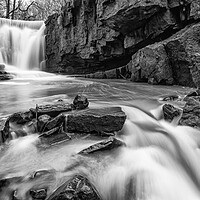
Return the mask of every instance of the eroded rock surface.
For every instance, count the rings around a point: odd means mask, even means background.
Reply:
[[[186,102],[185,107],[183,109],[183,114],[181,119],[180,120],[180,125],[186,125],[194,127],[200,129],[200,98],[199,96],[193,97],[187,97],[184,99]]]
[[[100,77],[104,76],[104,78],[127,77],[120,73],[117,75],[112,69],[125,66],[130,62],[132,55],[142,48],[153,43],[167,38],[188,24],[199,19],[200,4],[198,0],[193,1],[187,0],[174,1],[164,0],[144,0],[140,1],[134,0],[129,1],[123,0],[116,0],[112,1],[106,0],[100,0],[96,1],[88,0],[70,0],[66,5],[61,12],[50,16],[46,22],[46,43],[47,71],[71,74],[88,74],[98,72]],[[168,84],[176,83],[177,78],[172,76],[173,70],[169,65],[169,57],[165,52],[165,48],[161,45],[151,46],[137,54],[143,54],[140,60],[144,59],[140,66],[146,66],[150,60],[150,69],[143,70],[142,76],[151,82],[161,84],[165,83]],[[105,76],[99,73],[110,70]],[[140,55],[134,55],[133,63],[135,58],[139,59]],[[145,53],[150,57],[145,59]]]
[[[68,132],[87,133],[97,133],[101,134],[103,132],[110,133],[121,130],[123,126],[126,119],[126,115],[125,114],[121,109],[120,107],[107,107],[109,108],[89,109],[70,114],[66,116],[66,129]]]

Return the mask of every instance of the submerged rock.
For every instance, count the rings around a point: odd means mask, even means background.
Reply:
[[[107,107],[109,108],[89,109],[85,110],[76,112],[77,113],[70,114],[66,116],[66,129],[68,132],[87,133],[99,133],[103,132],[110,133],[121,130],[123,126],[126,119],[126,115],[125,114],[120,107]]]
[[[37,190],[30,190],[30,195],[32,198],[32,200],[45,200],[47,196],[47,189],[41,189]]]
[[[76,175],[68,181],[59,187],[47,200],[101,200],[101,198],[94,186],[90,183],[88,179],[80,175]]]
[[[111,149],[117,148],[121,146],[125,146],[125,143],[113,137],[112,137],[108,138],[108,139],[101,142],[95,144],[79,152],[79,154],[89,154],[100,151],[113,150]]]

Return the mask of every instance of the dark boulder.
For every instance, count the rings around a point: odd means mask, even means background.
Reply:
[[[101,198],[94,186],[90,183],[88,179],[80,175],[76,175],[68,181],[59,187],[47,200],[101,200]]]
[[[31,121],[34,117],[33,116],[31,112],[18,112],[13,114],[8,118],[9,123],[10,122],[13,122],[17,124],[24,124]]]
[[[7,129],[9,129],[8,125],[7,118],[4,118],[0,119],[0,145],[4,143],[6,139],[6,135],[8,134],[9,130]]]
[[[66,129],[68,132],[89,133],[99,133],[103,132],[110,133],[121,130],[123,126],[126,119],[126,115],[125,114],[120,107],[107,107],[109,108],[89,109],[81,111],[78,111],[75,113],[67,115],[66,120]]]
[[[0,64],[0,81],[9,80],[13,78],[13,77],[14,76],[9,73],[5,71],[5,65],[4,64]]]
[[[73,104],[76,110],[77,109],[84,109],[88,107],[89,103],[88,99],[84,96],[82,95],[77,95],[74,99]]]
[[[187,102],[186,103],[183,109],[183,113],[181,118],[180,121],[180,125],[185,125],[194,127],[200,129],[200,98],[199,96],[193,97],[187,97],[183,100]]]
[[[164,118],[165,120],[170,122],[175,118],[180,117],[182,113],[182,110],[181,109],[174,106],[170,104],[164,104],[163,107],[163,112]]]
[[[131,77],[131,81],[138,82],[147,82],[151,84],[164,84],[169,85],[173,84],[173,80],[172,69],[170,65],[168,56],[162,43],[158,43],[156,44],[150,45],[141,49],[136,53],[132,56],[132,61],[130,62],[132,75]]]
[[[40,189],[36,190],[30,190],[30,195],[32,198],[32,200],[45,200],[47,196],[47,189]]]
[[[113,150],[111,149],[117,148],[121,146],[125,146],[125,143],[113,137],[112,137],[108,138],[108,139],[101,142],[95,144],[79,152],[79,154],[87,154],[85,155],[100,151]]]

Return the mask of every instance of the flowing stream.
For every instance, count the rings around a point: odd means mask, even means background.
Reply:
[[[127,116],[123,129],[117,135],[118,138],[126,143],[126,147],[120,147],[111,151],[106,151],[88,156],[79,155],[78,152],[85,148],[102,140],[101,138],[82,137],[69,141],[62,142],[52,146],[44,146],[36,134],[14,139],[1,147],[0,154],[0,179],[11,178],[12,180],[8,186],[0,189],[0,200],[12,200],[13,192],[16,200],[31,200],[29,193],[30,189],[37,189],[46,188],[49,197],[57,188],[76,174],[80,174],[86,176],[95,187],[103,200],[193,200],[200,199],[200,172],[199,168],[200,158],[200,134],[198,130],[192,128],[169,123],[165,121],[162,116],[162,106],[164,102],[159,101],[160,97],[170,94],[175,94],[183,97],[192,89],[174,86],[169,87],[165,86],[153,86],[145,84],[135,83],[122,80],[97,80],[83,79],[45,73],[29,72],[25,71],[20,73],[14,80],[0,82],[0,117],[3,118],[14,112],[21,111],[25,111],[37,104],[42,104],[56,102],[61,99],[70,104],[77,93],[86,95],[89,100],[89,107],[120,106]],[[20,64],[23,61],[10,63],[8,56],[3,56],[6,51],[1,51],[3,59],[3,63],[14,65],[20,68],[20,66],[30,66],[31,61],[24,65]],[[183,101],[172,102],[181,107],[185,106]],[[13,29],[9,27],[4,27],[5,29]],[[40,171],[36,175],[35,171]]]

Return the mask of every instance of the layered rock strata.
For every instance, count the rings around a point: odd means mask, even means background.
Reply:
[[[50,16],[46,22],[46,57],[47,66],[46,70],[52,72],[59,72],[69,74],[88,74],[100,71],[98,75],[102,77],[102,71],[111,70],[103,78],[130,78],[134,81],[146,81],[157,84],[177,84],[193,86],[197,85],[196,80],[193,76],[198,76],[197,70],[191,68],[191,64],[183,60],[183,75],[177,74],[182,61],[179,57],[177,62],[175,57],[179,55],[173,54],[176,52],[185,58],[184,52],[188,50],[189,40],[186,45],[182,43],[183,39],[178,39],[178,46],[176,41],[165,45],[159,43],[152,46],[147,46],[151,44],[167,38],[187,25],[199,19],[200,3],[198,0],[193,1],[189,0],[177,0],[173,1],[161,0],[144,0],[140,1],[134,0],[128,1],[122,0],[70,0],[62,10],[61,12]],[[113,69],[127,65],[131,61],[127,77]],[[194,27],[193,32],[195,37],[196,32]],[[188,80],[186,84],[185,79]],[[195,43],[194,39],[191,40]]]

